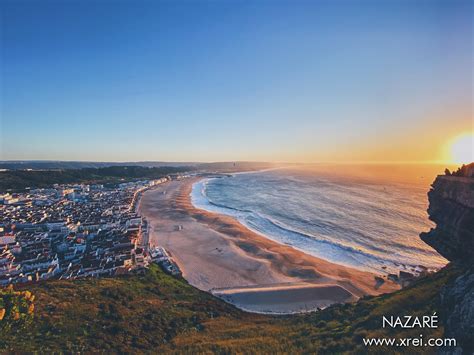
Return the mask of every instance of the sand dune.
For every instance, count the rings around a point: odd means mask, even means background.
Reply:
[[[321,308],[333,303],[351,302],[366,294],[379,294],[396,290],[400,286],[389,281],[378,287],[373,274],[334,264],[309,255],[285,245],[277,243],[249,230],[233,218],[195,208],[190,201],[191,188],[196,179],[169,182],[145,193],[140,202],[140,213],[148,219],[151,225],[150,242],[165,247],[173,256],[183,271],[183,275],[189,283],[202,290],[210,291],[243,309],[258,312],[273,312],[284,313]]]

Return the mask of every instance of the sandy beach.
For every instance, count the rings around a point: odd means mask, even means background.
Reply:
[[[180,267],[186,280],[195,287],[210,292],[243,309],[255,312],[276,313],[287,313],[307,311],[325,307],[333,303],[352,302],[364,295],[373,295],[390,292],[399,289],[398,285],[387,280],[381,285],[376,282],[374,274],[331,263],[304,253],[291,247],[277,243],[248,229],[233,218],[195,208],[191,202],[190,194],[193,184],[199,178],[190,178],[179,181],[171,181],[145,192],[140,202],[139,211],[150,223],[150,244],[162,246],[168,250]]]

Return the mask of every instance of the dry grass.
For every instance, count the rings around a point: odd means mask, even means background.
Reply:
[[[364,299],[356,304],[338,305],[323,311],[311,314],[279,317],[245,313],[213,297],[190,286],[183,280],[166,275],[158,267],[152,267],[146,276],[135,276],[69,281],[53,281],[28,286],[36,296],[35,322],[26,330],[0,334],[0,347],[5,351],[29,352],[36,351],[43,353],[80,351],[84,352],[143,353],[169,352],[234,353],[238,352],[273,353],[283,352],[300,353],[367,352],[360,339],[365,336],[389,335],[391,331],[381,328],[381,315],[431,314],[435,311],[442,313],[438,308],[438,294],[440,288],[457,274],[457,270],[449,268],[419,282],[413,286],[393,294]],[[439,336],[443,328],[425,334],[427,336]],[[420,331],[404,332],[404,336],[418,336]],[[420,353],[425,349],[412,349]],[[387,354],[394,349],[386,349]]]

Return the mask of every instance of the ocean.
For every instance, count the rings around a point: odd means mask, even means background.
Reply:
[[[309,168],[295,167],[248,173],[239,173],[221,177],[203,179],[195,184],[192,191],[192,203],[199,208],[232,216],[248,228],[280,243],[286,244],[307,253],[332,262],[382,274],[395,273],[401,270],[411,272],[421,271],[424,267],[434,271],[448,262],[419,238],[419,233],[434,227],[426,212],[428,204],[427,193],[439,167],[411,167],[407,168],[386,166],[317,166]]]

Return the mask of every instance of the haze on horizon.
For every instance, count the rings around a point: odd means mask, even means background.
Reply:
[[[357,1],[146,1],[15,1],[1,1],[1,81],[0,160],[165,161],[268,161],[303,162],[336,161],[391,162],[450,161],[448,144],[461,134],[472,134],[474,127],[472,112],[472,2],[468,0],[438,1],[367,0]]]

